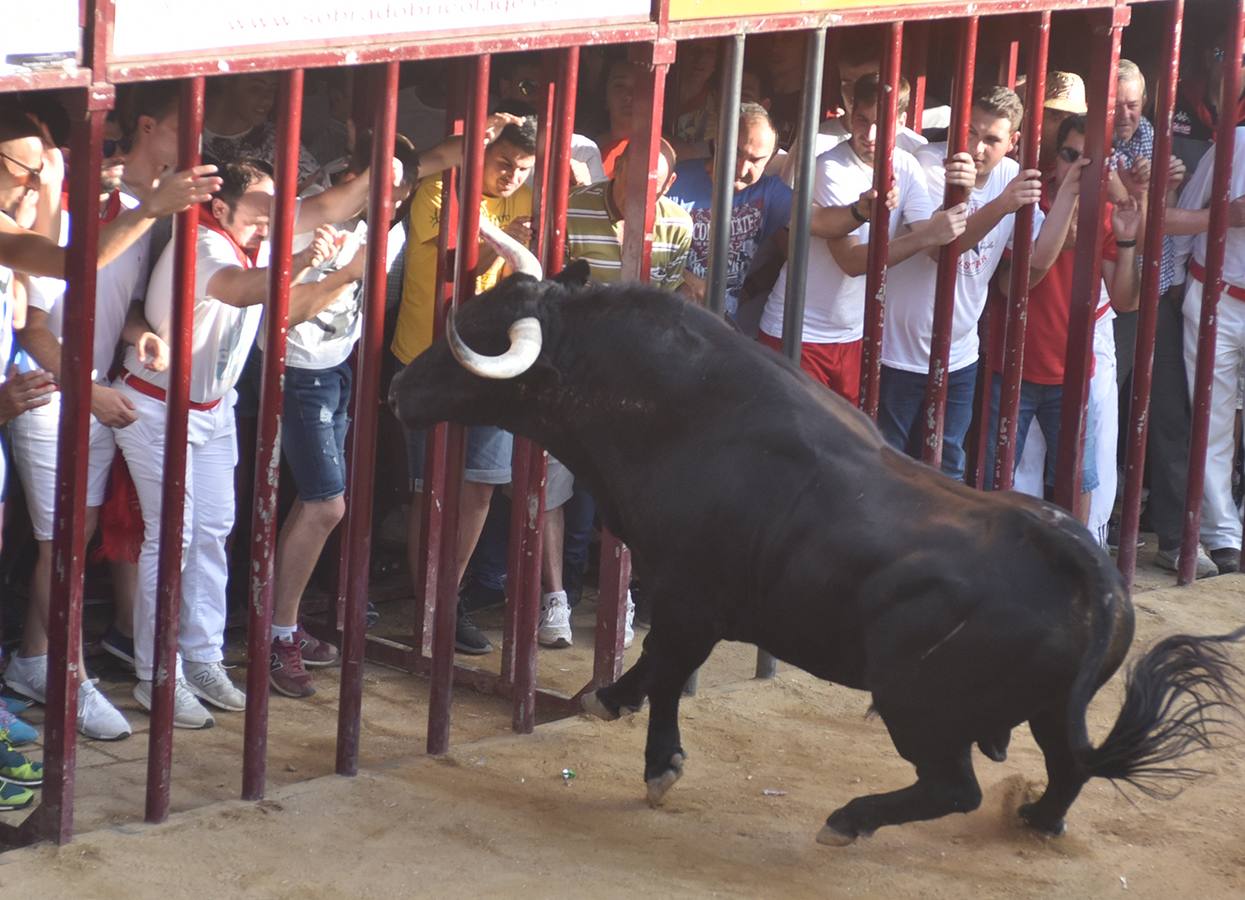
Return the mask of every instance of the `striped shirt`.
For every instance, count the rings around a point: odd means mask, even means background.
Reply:
[[[602,283],[612,283],[621,280],[622,264],[621,218],[609,198],[610,181],[606,181],[576,189],[568,197],[566,258],[568,262],[583,258],[589,263],[592,280]],[[651,256],[650,283],[664,290],[674,291],[681,286],[692,239],[692,221],[690,215],[671,200],[663,197],[657,200]]]

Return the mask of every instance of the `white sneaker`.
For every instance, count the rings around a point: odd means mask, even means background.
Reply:
[[[1203,545],[1199,543],[1197,549],[1197,560],[1195,570],[1195,580],[1219,575],[1218,567],[1210,557]],[[1158,549],[1155,559],[1156,564],[1161,568],[1174,572],[1178,571],[1179,563],[1179,547],[1171,550]]]
[[[185,673],[185,679],[191,691],[198,697],[221,709],[229,711],[245,711],[246,695],[234,686],[220,662],[197,662],[185,661],[183,665]]]
[[[570,623],[570,612],[565,591],[545,594],[542,600],[538,632],[538,641],[541,646],[552,648],[562,648],[571,647],[573,638]]]
[[[5,684],[12,690],[42,704],[46,703],[47,674],[48,656],[23,657],[13,654],[4,675]]]
[[[626,597],[626,614],[623,646],[625,649],[631,647],[635,639],[634,627],[635,605],[632,599],[630,590],[628,590]]]
[[[174,726],[189,729],[199,729],[211,727],[215,724],[212,715],[196,698],[184,678],[179,678],[176,683],[174,699]],[[133,692],[134,698],[144,710],[150,712],[152,705],[152,682],[148,680],[140,680],[136,685]]]
[[[79,731],[88,738],[106,741],[120,740],[131,735],[132,729],[125,718],[93,684],[86,682],[79,685],[77,723]]]

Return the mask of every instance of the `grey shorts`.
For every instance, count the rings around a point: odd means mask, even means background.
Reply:
[[[473,426],[466,429],[466,459],[463,480],[474,483],[500,485],[509,483],[511,479],[511,464],[513,444],[512,434],[494,426]],[[412,491],[422,491],[427,431],[420,429],[405,429],[409,476]]]

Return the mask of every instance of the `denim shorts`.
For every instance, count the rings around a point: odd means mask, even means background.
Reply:
[[[284,411],[282,423],[282,450],[293,474],[298,496],[304,502],[325,501],[342,495],[345,491],[346,471],[344,450],[346,434],[349,426],[348,409],[351,395],[352,373],[348,363],[344,362],[332,368],[321,370],[286,368],[284,378]]]
[[[499,485],[510,483],[513,442],[513,434],[493,426],[474,426],[466,428],[466,457],[463,480],[473,483]],[[405,429],[409,474],[412,491],[422,491],[426,437],[429,432],[422,429]]]

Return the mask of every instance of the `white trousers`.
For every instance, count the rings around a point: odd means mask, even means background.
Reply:
[[[47,405],[26,411],[12,420],[9,426],[15,468],[23,486],[35,538],[39,541],[51,541],[53,530],[61,405],[61,395],[58,390]],[[86,494],[86,507],[99,508],[105,499],[109,475],[115,451],[114,431],[91,416]]]
[[[1095,368],[1089,390],[1090,421],[1095,430],[1095,464],[1099,481],[1098,487],[1092,492],[1087,526],[1102,545],[1106,545],[1108,524],[1114,505],[1118,485],[1117,446],[1119,433],[1117,367],[1112,316],[1107,315],[1097,321],[1094,334]],[[1043,434],[1035,416],[1031,423],[1021,460],[1014,479],[1014,490],[1038,497],[1044,496],[1045,461],[1047,449]]]
[[[1200,537],[1207,550],[1241,547],[1242,525],[1240,515],[1233,501],[1231,487],[1231,470],[1234,448],[1234,428],[1241,374],[1245,366],[1245,303],[1223,292],[1217,310],[1217,339],[1215,344],[1207,453],[1205,463],[1205,483],[1201,516]],[[1191,397],[1194,388],[1203,285],[1199,280],[1189,277],[1183,308],[1184,320],[1184,355]]]
[[[235,396],[233,392],[211,411],[189,411],[185,506],[182,542],[182,578],[178,646],[183,659],[198,662],[222,661],[226,607],[227,566],[226,542],[234,523],[234,470],[238,459],[233,409]],[[164,472],[166,404],[123,385],[121,389],[135,406],[139,420],[115,434],[137,489],[144,522],[144,539],[139,560],[138,587],[134,616],[134,643],[138,678],[149,681],[153,673],[160,523]]]

